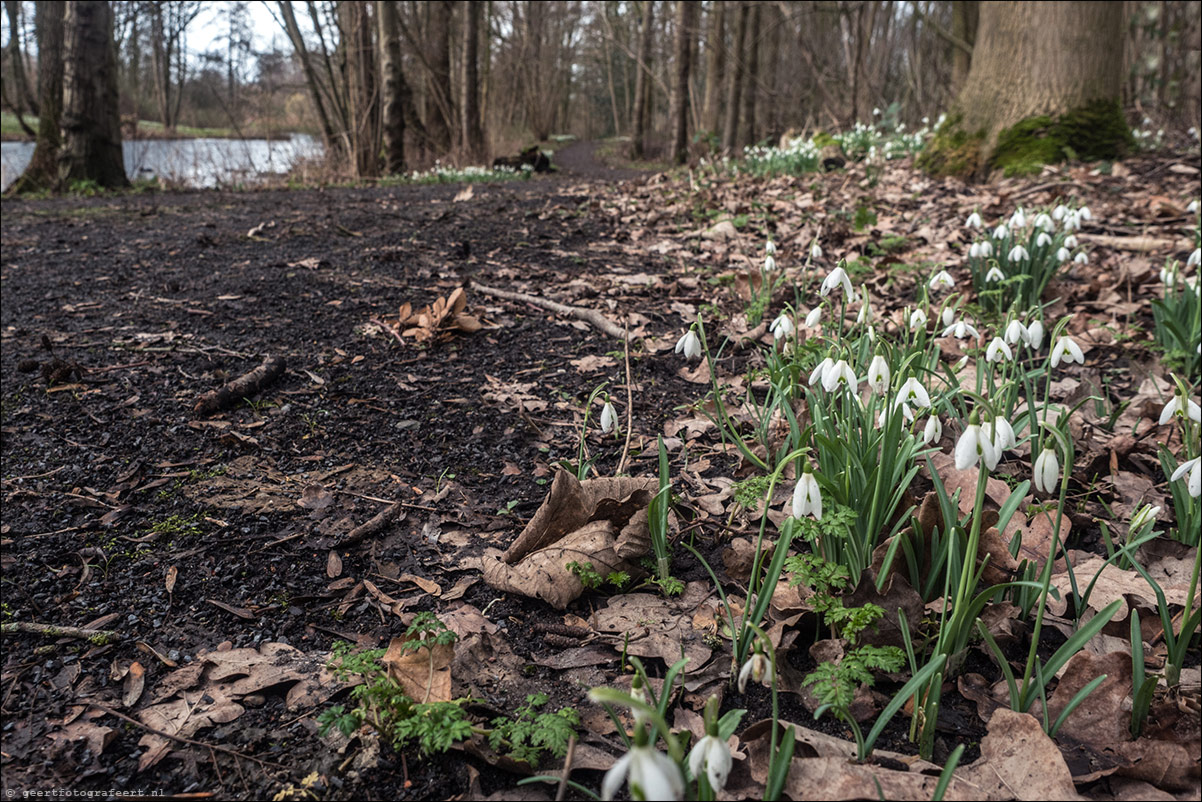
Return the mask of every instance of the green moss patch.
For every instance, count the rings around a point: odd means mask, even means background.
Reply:
[[[981,162],[981,150],[985,137],[985,131],[967,132],[961,127],[962,115],[954,113],[937,130],[933,138],[916,160],[916,166],[932,175],[944,177],[958,176],[966,178],[975,173]]]
[[[997,145],[989,161],[990,169],[1001,169],[1006,176],[1038,173],[1044,164],[1071,159],[1090,161],[1120,158],[1134,142],[1117,101],[1098,100],[1057,117],[1044,115],[1025,119],[1000,133]]]

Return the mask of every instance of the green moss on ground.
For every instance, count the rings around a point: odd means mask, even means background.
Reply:
[[[981,162],[981,148],[985,138],[985,130],[970,133],[961,128],[962,115],[954,113],[936,131],[932,140],[918,157],[916,164],[919,168],[932,175],[943,177],[959,176],[968,177],[976,172]]]
[[[994,169],[1001,169],[1006,176],[1038,173],[1043,165],[1070,159],[1089,161],[1120,158],[1133,145],[1133,139],[1117,101],[1098,100],[1057,117],[1044,115],[1026,119],[1001,132],[988,166]]]

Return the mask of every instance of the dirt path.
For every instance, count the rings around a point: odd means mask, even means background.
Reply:
[[[612,167],[600,160],[597,155],[599,143],[592,141],[577,141],[556,152],[553,162],[563,174],[569,177],[609,182],[637,179],[651,174],[650,171],[627,168]]]

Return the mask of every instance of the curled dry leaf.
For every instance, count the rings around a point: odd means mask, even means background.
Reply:
[[[454,657],[454,647],[449,644],[435,645],[431,648],[402,638],[393,638],[381,661],[391,677],[399,683],[410,698],[422,703],[450,701],[453,697],[451,689],[452,683],[451,663]]]
[[[658,487],[657,479],[605,478],[580,481],[565,471],[559,471],[554,479],[548,496],[515,542],[500,557],[485,555],[482,562],[485,581],[496,589],[541,599],[561,610],[584,591],[580,578],[566,567],[570,563],[592,563],[594,570],[604,578],[612,572],[636,573],[638,560],[650,552],[650,533],[648,525],[648,506]]]
[[[1046,735],[1040,722],[1029,714],[1015,712],[1007,708],[998,708],[988,722],[988,734],[981,740],[981,758],[958,775],[978,788],[980,794],[975,798],[1034,800],[1077,800],[1082,798],[1076,792],[1072,776],[1056,743]]]
[[[457,287],[447,298],[441,298],[415,312],[411,304],[407,302],[401,305],[395,322],[387,321],[396,335],[403,338],[408,337],[419,343],[448,338],[456,332],[474,333],[484,327],[479,318],[466,312],[466,296],[462,287]]]

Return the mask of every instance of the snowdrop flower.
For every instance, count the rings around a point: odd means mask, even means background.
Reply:
[[[1062,264],[1068,262],[1071,257],[1071,253],[1069,249],[1065,247],[1062,247],[1058,249],[1056,256],[1058,262]]]
[[[826,371],[823,376],[823,387],[828,392],[833,392],[838,389],[840,385],[844,385],[854,393],[857,389],[858,381],[853,370],[846,361],[841,359]]]
[[[907,404],[900,402],[895,402],[893,409],[900,409],[906,422],[913,422],[915,419],[915,414],[911,408]],[[889,408],[882,409],[877,419],[877,429],[881,428],[885,426],[886,419]]]
[[[834,361],[831,357],[827,357],[818,364],[811,374],[808,381],[809,386],[813,386],[820,381],[823,381],[826,372],[834,366]]]
[[[976,464],[982,457],[988,470],[994,470],[1000,458],[1000,451],[994,448],[989,437],[983,435],[980,424],[974,422],[977,418],[975,412],[968,425],[957,443],[955,450],[955,465],[958,470],[964,470]]]
[[[928,418],[923,431],[923,440],[925,444],[937,443],[941,440],[942,434],[942,425],[938,415],[932,414]]]
[[[774,339],[778,341],[793,334],[795,329],[792,319],[786,313],[782,312],[772,323],[770,329],[774,335]]]
[[[1060,471],[1056,449],[1049,444],[1043,450],[1034,465],[1034,474],[1033,478],[1036,489],[1042,492],[1050,494],[1056,492],[1060,476]]]
[[[1165,425],[1175,416],[1183,418],[1187,417],[1195,422],[1202,422],[1202,408],[1191,399],[1185,398],[1179,393],[1175,393],[1172,398],[1163,408],[1159,420],[1159,425]]]
[[[895,404],[913,404],[916,406],[924,408],[930,408],[931,401],[928,393],[917,378],[910,376],[901,387],[895,400]]]
[[[774,258],[771,254],[765,255],[764,266],[763,270],[767,273],[771,273],[775,271],[777,266]]]
[[[994,239],[1003,240],[1009,237],[1009,229],[1003,224],[997,227],[994,231],[993,236]]]
[[[1160,279],[1167,289],[1171,289],[1176,283],[1179,276],[1179,269],[1176,262],[1173,262],[1160,269],[1159,274]]]
[[[688,765],[691,776],[701,778],[703,770],[712,790],[719,793],[724,787],[732,767],[732,757],[728,744],[720,739],[714,734],[707,734],[697,742],[688,755]]]
[[[1161,506],[1155,506],[1148,504],[1144,504],[1133,516],[1130,523],[1130,530],[1133,531],[1147,524],[1155,521],[1161,510]]]
[[[1029,336],[1028,330],[1018,319],[1010,321],[1005,331],[1005,341],[1011,345],[1016,345],[1020,340],[1025,342]]]
[[[1052,238],[1045,232],[1041,231],[1036,238],[1036,245],[1041,248],[1046,247],[1052,243]]]
[[[955,287],[955,282],[951,275],[945,270],[941,270],[929,280],[928,285],[932,290],[949,290]]]
[[[1011,249],[1007,257],[1009,261],[1014,262],[1026,261],[1030,258],[1028,253],[1024,247],[1020,245],[1017,245]]]
[[[776,254],[777,250],[776,246],[772,240],[768,240],[765,245],[765,251],[768,255],[773,256]]]
[[[1186,209],[1187,213],[1197,213],[1199,210],[1199,202],[1196,198],[1187,205]]]
[[[873,112],[873,116],[880,116],[881,112],[881,111],[878,107],[874,107]]]
[[[1051,365],[1054,369],[1063,360],[1069,363],[1074,362],[1084,365],[1084,356],[1081,348],[1071,337],[1063,336],[1057,342],[1052,351],[1051,358]]]
[[[1076,214],[1079,220],[1090,221],[1094,218],[1088,206],[1082,206],[1077,212]]]
[[[1202,263],[1202,248],[1196,248],[1189,257],[1187,261],[1187,268],[1198,266]]]
[[[985,277],[985,282],[1002,282],[1005,278],[1005,274],[995,265],[988,271]]]
[[[848,275],[843,267],[837,267],[828,274],[824,280],[820,288],[820,295],[824,297],[828,295],[832,290],[838,287],[842,287],[846,299],[851,300],[854,296],[854,292]]]
[[[987,240],[980,242],[980,253],[983,258],[990,258],[993,254],[993,245]]]
[[[963,339],[971,335],[974,339],[979,337],[979,332],[970,324],[963,320],[960,320],[945,328],[941,336],[945,337],[953,334],[958,339]]]
[[[1196,457],[1179,465],[1172,475],[1170,481],[1176,481],[1188,472],[1187,487],[1190,496],[1196,498],[1202,495],[1202,458]]]
[[[774,676],[771,663],[758,649],[744,664],[739,674],[737,685],[740,694],[745,693],[745,687],[749,678],[768,686],[773,682]]]
[[[820,321],[822,316],[822,309],[820,305],[811,310],[807,315],[805,319],[805,326],[808,328],[815,328]]]
[[[1041,213],[1035,218],[1034,225],[1046,232],[1054,231],[1055,227],[1055,224],[1049,215],[1045,213]]]
[[[700,357],[702,352],[700,340],[697,335],[694,329],[690,328],[678,341],[675,348],[675,353],[683,354],[686,360]]]
[[[676,763],[667,755],[654,749],[650,744],[639,744],[635,743],[627,754],[618,759],[607,772],[602,782],[601,795],[603,800],[611,800],[624,781],[628,781],[632,797],[636,799],[657,800],[681,800],[685,791],[684,780]]]
[[[1070,210],[1064,205],[1059,203],[1052,212],[1053,219],[1058,221],[1063,220]]]
[[[983,225],[982,220],[978,212],[975,211],[969,215],[965,223],[965,227],[980,229]]]
[[[944,307],[941,313],[941,318],[943,325],[947,326],[951,325],[954,319],[955,311],[955,307]]]
[[[1008,225],[1011,230],[1023,229],[1027,226],[1025,215],[1024,215],[1021,207],[1019,207],[1010,218]]]
[[[1004,357],[1006,361],[1013,361],[1013,354],[1011,349],[1007,343],[1000,337],[995,337],[987,348],[987,362],[993,363],[1001,361]]]
[[[616,411],[612,403],[607,400],[603,407],[600,419],[601,432],[605,434],[615,429],[617,422],[617,416]]]
[[[867,380],[873,392],[883,394],[888,388],[891,376],[889,365],[882,355],[876,354],[871,362],[867,376]]]
[[[810,248],[811,260],[817,261],[823,257],[823,251],[816,239]]]
[[[1017,439],[1011,425],[1005,417],[997,417],[992,420],[981,424],[982,436],[987,438],[993,446],[1000,454],[1007,449],[1012,448],[1017,444]]]
[[[974,259],[981,258],[980,243],[974,242],[970,247],[969,252],[969,256]]]
[[[1044,328],[1041,321],[1035,320],[1027,328],[1027,336],[1025,339],[1026,343],[1034,350],[1038,350],[1041,346],[1044,333]]]
[[[1088,256],[1084,251],[1080,252],[1074,257],[1073,262],[1076,264],[1088,264]]]
[[[792,508],[793,516],[800,519],[806,515],[812,515],[817,520],[821,520],[822,512],[822,500],[819,486],[813,474],[807,464],[795,487],[792,499]]]
[[[861,290],[863,301],[856,320],[857,324],[870,324],[873,320],[873,314],[866,286],[862,286]]]
[[[1081,226],[1081,218],[1077,212],[1069,212],[1065,217],[1063,223],[1065,231],[1080,230]]]
[[[1074,249],[1078,247],[1078,241],[1076,235],[1071,235],[1066,236],[1063,243],[1064,247],[1071,249]]]
[[[910,330],[915,330],[925,327],[928,321],[926,313],[921,309],[917,309],[910,315],[909,326]]]

